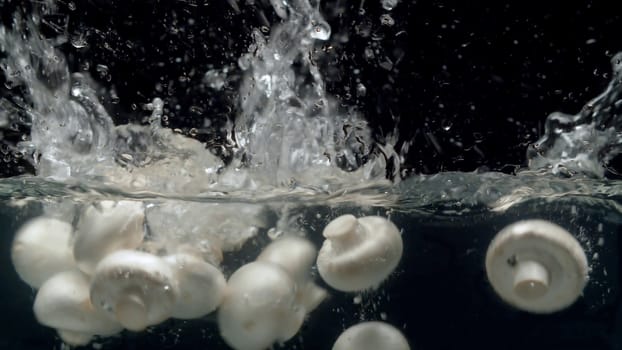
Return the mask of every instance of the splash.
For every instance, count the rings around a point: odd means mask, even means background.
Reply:
[[[552,114],[547,118],[545,126],[545,135],[528,149],[527,157],[530,169],[549,169],[552,173],[565,176],[584,175],[600,178],[604,176],[607,163],[622,152],[622,53],[618,53],[612,59],[613,78],[604,92],[584,106],[580,113],[573,115],[556,112]]]
[[[245,74],[239,93],[240,112],[234,125],[230,124],[227,131],[234,158],[228,165],[208,151],[200,142],[162,127],[162,119],[166,118],[163,101],[158,97],[144,107],[152,113],[148,125],[116,125],[98,100],[97,86],[88,75],[80,73],[70,74],[63,56],[50,40],[43,39],[37,34],[40,18],[36,15],[29,19],[16,18],[13,30],[0,29],[0,47],[6,56],[2,61],[2,67],[12,88],[24,90],[26,98],[20,102],[11,101],[17,111],[24,113],[31,131],[29,140],[19,143],[18,149],[22,154],[31,155],[38,176],[56,181],[106,185],[128,191],[147,191],[166,194],[193,194],[214,191],[257,191],[310,189],[329,191],[384,180],[389,159],[395,160],[391,145],[376,147],[366,122],[356,114],[345,115],[340,112],[334,99],[327,94],[322,76],[310,53],[318,40],[328,40],[331,28],[319,13],[319,2],[294,1],[290,3],[273,2],[274,9],[282,20],[267,39],[258,29],[253,32],[253,43],[238,63]],[[7,116],[12,120],[17,119],[16,114]],[[391,164],[397,173],[400,167]]]

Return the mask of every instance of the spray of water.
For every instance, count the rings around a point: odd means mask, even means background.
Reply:
[[[604,176],[606,164],[622,151],[622,53],[618,53],[612,59],[613,78],[604,92],[584,106],[580,113],[574,115],[570,115],[558,112],[552,114],[547,118],[545,126],[545,133],[540,140],[530,146],[527,155],[530,169],[549,169],[552,173],[565,176],[584,175],[600,178]]]
[[[367,123],[357,115],[345,115],[340,112],[334,99],[326,92],[323,79],[318,67],[309,54],[318,40],[327,40],[331,29],[319,13],[319,3],[303,1],[283,2],[275,1],[272,6],[283,21],[273,29],[268,39],[259,30],[253,31],[253,43],[238,63],[245,74],[239,93],[240,112],[234,126],[230,125],[228,138],[234,146],[234,159],[228,167],[197,141],[177,134],[161,126],[164,116],[164,102],[157,97],[145,107],[153,112],[148,125],[115,125],[97,98],[96,85],[88,75],[80,73],[70,74],[63,56],[50,40],[43,39],[38,34],[39,16],[26,19],[16,18],[13,30],[0,28],[0,49],[7,55],[1,63],[12,89],[24,89],[26,98],[15,104],[19,112],[25,112],[31,131],[30,138],[19,145],[19,151],[32,156],[39,177],[65,182],[69,181],[102,184],[128,191],[149,191],[157,193],[194,194],[209,191],[252,191],[284,188],[291,190],[303,188],[327,191],[379,181],[385,178],[388,159],[394,159],[391,145],[375,147]],[[399,171],[399,166],[392,164],[394,171]],[[7,115],[10,119],[15,120],[17,115]]]

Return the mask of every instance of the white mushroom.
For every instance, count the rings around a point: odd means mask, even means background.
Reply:
[[[237,350],[264,350],[270,347],[273,343],[286,341],[294,336],[298,331],[303,322],[306,313],[304,308],[296,303],[296,289],[295,284],[286,271],[275,264],[261,261],[256,261],[243,266],[236,271],[230,278],[228,282],[228,292],[219,309],[218,320],[221,335],[230,346]]]
[[[544,220],[525,220],[509,225],[498,233],[489,246],[486,257],[486,269],[488,278],[497,294],[506,302],[520,309],[535,313],[552,313],[571,306],[581,294],[588,279],[588,270],[587,259],[581,245],[573,236],[560,226]]]
[[[332,348],[332,350],[387,350],[410,350],[409,344],[403,334],[398,329],[386,323],[373,321],[360,323],[345,330],[338,338]]]
[[[94,306],[107,314],[110,318],[118,321],[126,328],[133,331],[140,331],[149,326],[157,324],[170,317],[175,306],[178,293],[178,288],[173,270],[163,259],[147,253],[136,251],[120,250],[104,258],[96,267],[90,291],[90,298]]]
[[[57,329],[59,335],[63,341],[70,345],[86,345],[94,335],[108,336],[122,331],[122,326],[94,308],[89,299],[89,282],[83,274],[77,270],[73,270],[60,273],[49,279],[41,286],[35,298],[34,309],[35,316],[39,323]]]
[[[215,310],[221,303],[225,293],[226,285],[226,281],[222,273],[219,269],[199,258],[190,254],[179,253],[171,256],[165,257],[165,261],[172,267],[174,274],[179,286],[179,294],[172,312],[172,317],[186,319],[199,318]]]
[[[256,260],[259,261],[266,261],[274,263],[280,266],[287,271],[294,280],[299,281],[308,279],[309,274],[317,253],[315,248],[311,242],[303,238],[294,236],[285,236],[274,241],[264,248]]]
[[[343,291],[358,291],[377,287],[382,281],[386,279],[399,263],[403,249],[403,245],[400,233],[397,227],[387,219],[375,216],[357,218],[352,215],[344,215],[335,219],[327,225],[323,232],[325,240],[319,252],[317,260],[318,271],[325,282],[335,289]]]
[[[103,201],[85,208],[77,224],[73,253],[79,268],[87,274],[92,274],[98,262],[112,252],[124,249],[136,249],[142,241],[144,236],[144,210],[142,202],[132,201]]]
[[[274,241],[265,248],[258,257],[256,261],[264,261],[273,263],[278,265],[287,272],[297,285],[297,289],[298,299],[305,308],[307,313],[316,308],[326,297],[326,291],[316,285],[310,279],[310,271],[316,257],[317,253],[315,246],[309,241],[303,238],[294,236],[285,236]]]
[[[34,288],[40,287],[47,279],[60,272],[75,269],[75,264],[71,250],[71,242],[72,228],[70,224],[56,219],[44,217],[39,217],[29,221],[22,226],[17,233],[12,244],[11,256],[14,267],[20,278]]]

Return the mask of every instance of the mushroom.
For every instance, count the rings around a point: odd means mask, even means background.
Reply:
[[[403,245],[400,233],[397,227],[387,219],[376,216],[363,217],[358,219],[352,215],[343,215],[330,222],[322,232],[326,239],[321,247],[317,260],[318,271],[326,283],[337,290],[348,292],[353,291],[359,291],[377,287],[382,281],[386,279],[399,263],[403,249]]]
[[[205,239],[201,240],[195,244],[183,243],[178,245],[176,249],[176,253],[185,253],[193,255],[199,257],[203,260],[214,266],[218,266],[222,263],[223,257],[220,241],[217,237],[210,237],[210,239]]]
[[[121,250],[113,253],[103,259],[96,267],[90,291],[90,298],[93,305],[107,314],[110,318],[118,321],[126,328],[132,331],[140,331],[149,326],[157,324],[170,317],[175,306],[178,293],[178,287],[173,270],[163,259],[147,253],[137,251]]]
[[[257,257],[256,261],[265,261],[274,263],[286,270],[295,281],[300,281],[308,279],[309,273],[317,254],[316,249],[311,242],[303,238],[294,236],[285,236],[274,241],[264,248],[260,255]]]
[[[552,313],[572,305],[581,294],[588,280],[588,268],[587,259],[579,242],[567,231],[558,225],[542,220],[526,220],[514,223],[501,230],[489,245],[485,264],[488,278],[495,292],[506,302],[522,310],[534,313]]]
[[[306,313],[304,308],[296,303],[296,287],[294,282],[285,270],[275,264],[263,261],[257,261],[245,265],[238,269],[230,278],[228,282],[228,292],[219,308],[218,317],[218,322],[221,334],[226,343],[237,350],[264,350],[276,342],[283,342],[293,337],[298,331],[303,322]]]
[[[73,254],[79,268],[89,275],[93,273],[98,262],[109,254],[117,250],[137,248],[143,240],[144,234],[143,226],[144,222],[144,210],[142,202],[130,201],[102,201],[94,205],[88,206],[82,214],[77,225]]]
[[[60,272],[75,269],[75,263],[72,255],[70,242],[72,233],[72,226],[68,223],[57,219],[45,217],[38,217],[27,222],[18,231],[13,241],[11,253],[12,262],[16,271],[20,278],[34,288],[39,288],[47,279]]]
[[[297,290],[298,299],[305,308],[307,313],[316,308],[326,297],[326,291],[313,283],[310,279],[310,271],[316,257],[317,253],[315,246],[309,241],[303,238],[294,236],[285,236],[274,241],[267,246],[261,253],[256,260],[270,262],[278,265],[286,271],[298,286]]]
[[[95,334],[105,336],[116,334],[122,330],[122,326],[94,308],[89,299],[89,280],[79,271],[73,270],[59,273],[46,281],[39,290],[36,296],[34,304],[34,314],[39,323],[57,329],[59,335],[64,342],[70,345],[87,345]]]
[[[185,253],[180,253],[163,258],[172,267],[174,274],[179,286],[179,294],[172,311],[172,317],[183,319],[199,318],[213,311],[221,304],[226,288],[226,281],[222,273],[219,269],[199,258],[193,255]]]
[[[332,350],[376,350],[380,349],[385,350],[410,350],[409,344],[403,334],[397,329],[391,325],[383,322],[372,321],[360,323],[345,330],[338,338],[332,348]]]

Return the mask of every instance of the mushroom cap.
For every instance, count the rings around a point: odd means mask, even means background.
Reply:
[[[297,294],[297,301],[304,307],[306,312],[310,312],[314,309],[326,298],[327,294],[324,289],[316,285],[310,279],[310,271],[315,259],[317,255],[317,251],[314,245],[309,241],[301,237],[293,236],[285,236],[274,241],[267,246],[261,253],[256,260],[268,262],[276,264],[286,271],[296,284]]]
[[[260,255],[255,259],[258,261],[267,261],[278,265],[286,271],[298,283],[307,280],[309,277],[310,270],[316,258],[317,251],[314,245],[309,241],[303,238],[294,236],[285,236],[274,241],[264,248]]]
[[[162,258],[146,253],[137,251],[121,250],[113,253],[106,257],[98,264],[94,274],[90,292],[90,298],[93,305],[107,314],[110,318],[118,321],[126,328],[133,331],[140,331],[149,326],[157,324],[169,318],[175,306],[178,293],[178,287],[173,270]]]
[[[372,321],[360,323],[349,328],[340,335],[333,346],[331,350],[380,350],[410,350],[409,344],[403,334],[397,329],[391,325],[383,322]]]
[[[39,323],[57,329],[63,340],[72,345],[77,345],[87,343],[93,335],[111,335],[121,331],[122,327],[119,323],[110,319],[98,310],[94,308],[89,299],[89,282],[83,274],[76,270],[60,272],[46,281],[37,292],[33,307],[35,316]]]
[[[172,311],[172,317],[183,319],[199,318],[215,310],[221,303],[224,297],[227,283],[221,271],[217,268],[194,255],[180,253],[175,255],[164,257],[165,261],[172,267],[174,274],[179,286],[179,292],[176,303]]]
[[[305,309],[296,304],[296,292],[295,283],[285,271],[277,265],[269,262],[258,261],[247,264],[238,269],[230,278],[228,282],[228,292],[219,309],[218,320],[221,335],[230,346],[237,350],[263,350],[270,347],[274,343],[288,340],[297,333],[304,319]]]
[[[71,244],[72,226],[68,223],[57,219],[45,217],[38,217],[27,222],[20,228],[15,237],[12,245],[11,256],[14,267],[20,278],[34,288],[38,288],[49,278],[60,272],[75,269],[75,264],[71,250]]]
[[[501,230],[490,244],[486,256],[486,269],[489,281],[497,294],[506,302],[522,310],[537,313],[552,313],[571,306],[581,294],[588,280],[588,268],[587,259],[579,242],[567,231],[558,225],[542,220],[527,220],[514,223]]]
[[[376,216],[362,217],[358,219],[352,215],[344,215],[335,219],[325,227],[323,234],[326,238],[319,252],[317,260],[318,271],[325,282],[335,289],[348,292],[365,290],[376,287],[389,276],[399,263],[403,250],[402,238],[398,229],[393,223],[384,218]]]
[[[102,201],[94,205],[88,206],[81,215],[77,225],[73,253],[75,259],[80,269],[87,274],[92,274],[98,262],[112,252],[124,249],[136,249],[142,241],[144,236],[144,210],[142,202],[132,201]]]

